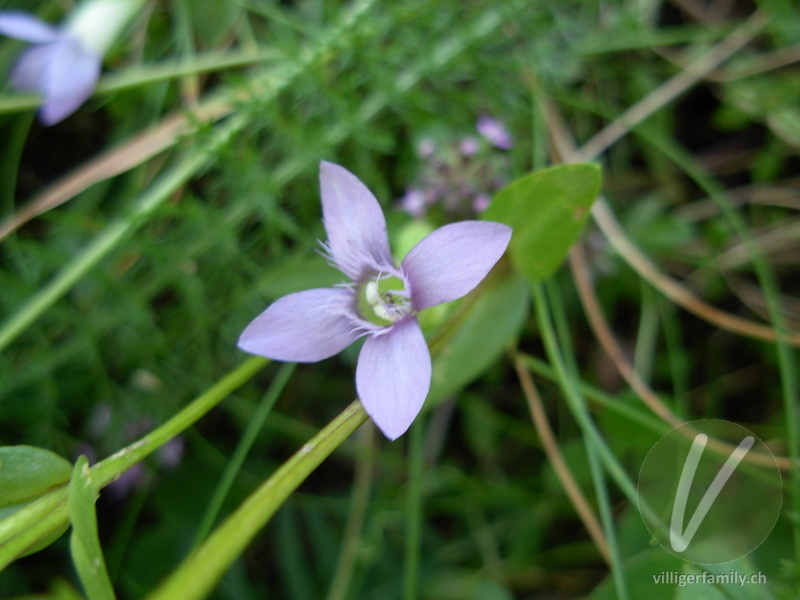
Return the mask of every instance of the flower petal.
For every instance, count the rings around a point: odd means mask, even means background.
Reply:
[[[369,271],[386,267],[394,267],[388,242],[386,223],[381,207],[375,197],[359,179],[342,167],[322,160],[320,167],[320,180],[324,222],[328,237],[328,242],[332,257],[339,269],[354,281],[359,282]]]
[[[86,49],[77,38],[68,38],[52,46],[56,52],[47,66],[44,94],[45,102],[40,111],[39,117],[43,124],[48,125],[55,124],[71,114],[92,95],[100,75],[102,59],[99,55]]]
[[[419,412],[429,391],[431,379],[431,358],[426,342],[416,318],[409,318],[395,324],[388,333],[366,339],[359,356],[356,374],[356,385],[359,396],[366,411],[386,437],[393,441],[405,432]]]
[[[64,38],[56,42],[39,45],[28,48],[20,55],[11,74],[11,82],[16,89],[37,92],[44,97],[44,102],[40,110],[40,120],[46,125],[53,125],[72,113],[93,93],[101,67],[101,58],[83,47],[78,39]]]
[[[46,91],[45,83],[47,70],[50,63],[54,58],[57,44],[45,44],[30,47],[22,52],[16,62],[10,74],[10,82],[15,89],[22,91],[36,92],[44,96]]]
[[[33,16],[23,12],[2,12],[0,15],[0,34],[17,39],[33,43],[46,43],[56,41],[61,35],[59,31],[55,28]]]
[[[279,299],[248,325],[240,337],[238,345],[242,350],[275,360],[297,362],[316,362],[337,354],[358,338],[358,333],[353,331],[352,320],[348,315],[354,302],[352,290],[331,287],[330,289],[314,289],[291,294]]]
[[[513,140],[502,122],[487,116],[481,116],[476,123],[476,130],[488,141],[496,147],[502,149],[507,150],[513,147]]]
[[[475,221],[462,221],[441,227],[422,240],[410,251],[401,264],[401,268],[406,274],[410,284],[413,309],[417,311],[459,298],[470,292],[482,281],[503,254],[511,238],[512,228],[499,223]]]

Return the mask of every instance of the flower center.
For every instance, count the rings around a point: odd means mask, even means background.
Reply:
[[[404,283],[400,278],[392,276],[382,277],[380,275],[364,283],[359,290],[359,311],[362,317],[373,324],[385,326],[396,322],[412,312],[409,295]]]

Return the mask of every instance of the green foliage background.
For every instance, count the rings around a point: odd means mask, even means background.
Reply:
[[[755,9],[765,16],[751,42],[676,99],[670,99],[596,159],[603,169],[603,193],[629,237],[660,267],[707,301],[736,316],[800,330],[797,280],[798,136],[797,67],[800,15],[788,0],[712,2],[637,0],[464,2],[452,0],[388,2],[151,0],[107,56],[99,91],[76,114],[51,129],[34,122],[35,99],[4,90],[0,100],[0,211],[7,218],[99,154],[117,149],[109,164],[119,170],[22,226],[0,243],[0,445],[42,446],[74,462],[83,453],[93,462],[115,453],[167,419],[243,361],[235,342],[245,325],[271,301],[291,291],[339,281],[315,251],[323,238],[316,167],[322,159],[342,164],[364,181],[384,205],[391,235],[399,236],[411,220],[397,205],[421,165],[416,146],[424,137],[471,136],[479,115],[499,117],[514,136],[508,174],[515,178],[556,163],[558,134],[583,143],[740,26]],[[652,546],[636,506],[607,471],[595,469],[599,451],[581,426],[580,413],[593,422],[632,483],[649,447],[670,427],[651,413],[622,379],[587,323],[569,267],[533,289],[514,279],[497,305],[499,324],[525,320],[503,355],[467,386],[452,362],[418,428],[421,471],[415,480],[412,435],[390,444],[364,426],[294,493],[214,591],[212,598],[493,599],[646,597],[691,598],[698,589],[648,585],[652,573],[690,568]],[[99,539],[118,598],[144,598],[192,549],[217,484],[254,415],[268,412],[215,518],[221,519],[354,398],[355,347],[334,359],[295,368],[270,409],[263,407],[281,365],[268,365],[185,434],[101,492],[97,506]],[[751,428],[781,456],[797,451],[796,357],[788,342],[783,345],[736,335],[687,312],[640,276],[590,220],[581,238],[602,308],[640,376],[679,417],[730,419]],[[614,577],[584,528],[544,452],[512,363],[515,345],[534,374],[559,446],[578,484],[612,532]],[[782,517],[768,541],[737,568],[765,571],[770,585],[717,589],[719,597],[795,598],[799,587],[796,471],[785,474],[787,494]],[[0,596],[73,598],[80,588],[65,536],[45,550],[15,562],[0,573]],[[184,116],[187,125],[155,155],[137,161],[129,140],[163,126],[172,115]],[[56,21],[73,7],[69,1],[0,1],[0,9],[26,10]],[[89,266],[26,321],[21,317],[68,265]],[[561,377],[543,330],[543,301],[553,320],[566,369]],[[0,74],[8,71],[22,44],[0,41]],[[566,384],[581,388],[582,414],[566,401]],[[419,509],[419,544],[408,550],[409,522]]]

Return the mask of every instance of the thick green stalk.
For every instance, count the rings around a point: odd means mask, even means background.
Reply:
[[[302,447],[229,516],[194,553],[189,556],[153,593],[148,596],[148,600],[198,600],[207,596],[230,566],[289,496],[325,459],[368,418],[359,401],[355,401],[327,426]]]

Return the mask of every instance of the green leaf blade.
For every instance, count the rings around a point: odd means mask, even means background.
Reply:
[[[509,247],[509,253],[514,266],[531,281],[540,281],[551,275],[563,261],[569,249],[583,229],[588,218],[592,205],[600,190],[601,176],[600,167],[592,164],[571,164],[554,167],[529,174],[512,182],[496,194],[489,208],[483,215],[484,219],[503,223],[512,227],[514,232]]]
[[[528,286],[524,278],[513,272],[506,263],[498,265],[483,285],[478,296],[456,331],[443,343],[435,347],[431,387],[427,402],[434,402],[458,391],[487,371],[503,354],[519,333],[527,316],[528,298]]]
[[[53,488],[69,481],[72,471],[72,465],[69,461],[46,449],[30,446],[21,445],[0,447],[0,507],[16,504],[39,497]]]

